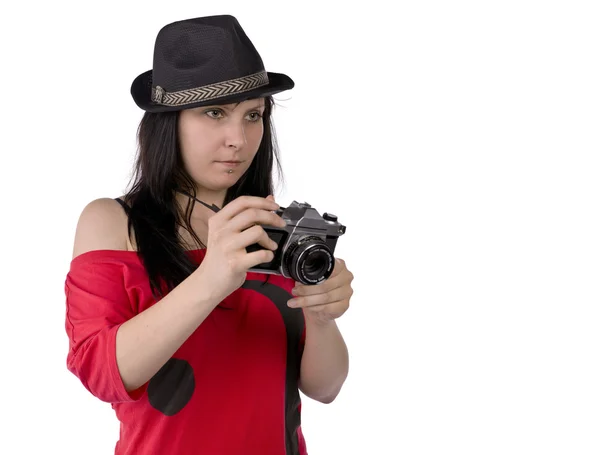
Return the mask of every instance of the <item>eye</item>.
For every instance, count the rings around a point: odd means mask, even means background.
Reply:
[[[253,112],[248,114],[249,119],[251,122],[255,122],[259,121],[262,117],[261,113],[259,112]]]
[[[204,113],[211,118],[215,119],[219,119],[222,118],[223,114],[223,113],[221,110],[217,109],[210,109],[204,112]]]

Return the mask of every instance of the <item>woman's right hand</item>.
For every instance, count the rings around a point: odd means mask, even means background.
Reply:
[[[269,225],[283,228],[287,224],[280,216],[273,212],[279,208],[271,196],[266,198],[249,196],[241,196],[230,202],[208,220],[208,236],[206,254],[196,273],[201,274],[204,285],[210,287],[209,295],[219,303],[244,283],[248,269],[262,263],[269,262],[273,259],[277,244],[269,238],[266,232],[261,225]],[[264,248],[248,253],[245,248],[256,242]]]

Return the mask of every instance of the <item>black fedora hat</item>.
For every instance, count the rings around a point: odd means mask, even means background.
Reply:
[[[261,57],[235,17],[228,15],[219,15],[190,19],[174,22],[163,27],[159,32],[155,41],[153,68],[135,78],[131,87],[131,94],[136,104],[142,109],[149,112],[163,112],[174,111],[212,104],[232,103],[275,94],[293,88],[294,84],[293,80],[285,74],[266,71]]]

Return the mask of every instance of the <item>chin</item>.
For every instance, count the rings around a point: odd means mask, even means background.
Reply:
[[[225,175],[221,178],[217,180],[213,179],[210,183],[206,185],[202,184],[203,187],[211,191],[218,192],[227,190],[231,187],[236,184],[240,177],[240,176],[233,174]]]

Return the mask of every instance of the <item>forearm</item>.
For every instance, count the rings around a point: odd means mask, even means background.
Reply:
[[[116,338],[116,350],[117,364],[123,383],[128,391],[135,390],[150,380],[206,318],[218,303],[210,299],[207,293],[198,292],[203,286],[199,282],[201,275],[193,274],[154,305],[126,322],[119,328]]]
[[[300,381],[299,388],[307,396],[323,403],[331,403],[338,394],[348,374],[349,360],[347,347],[335,321],[331,321],[325,324],[312,321],[306,317],[306,340],[301,365]]]

